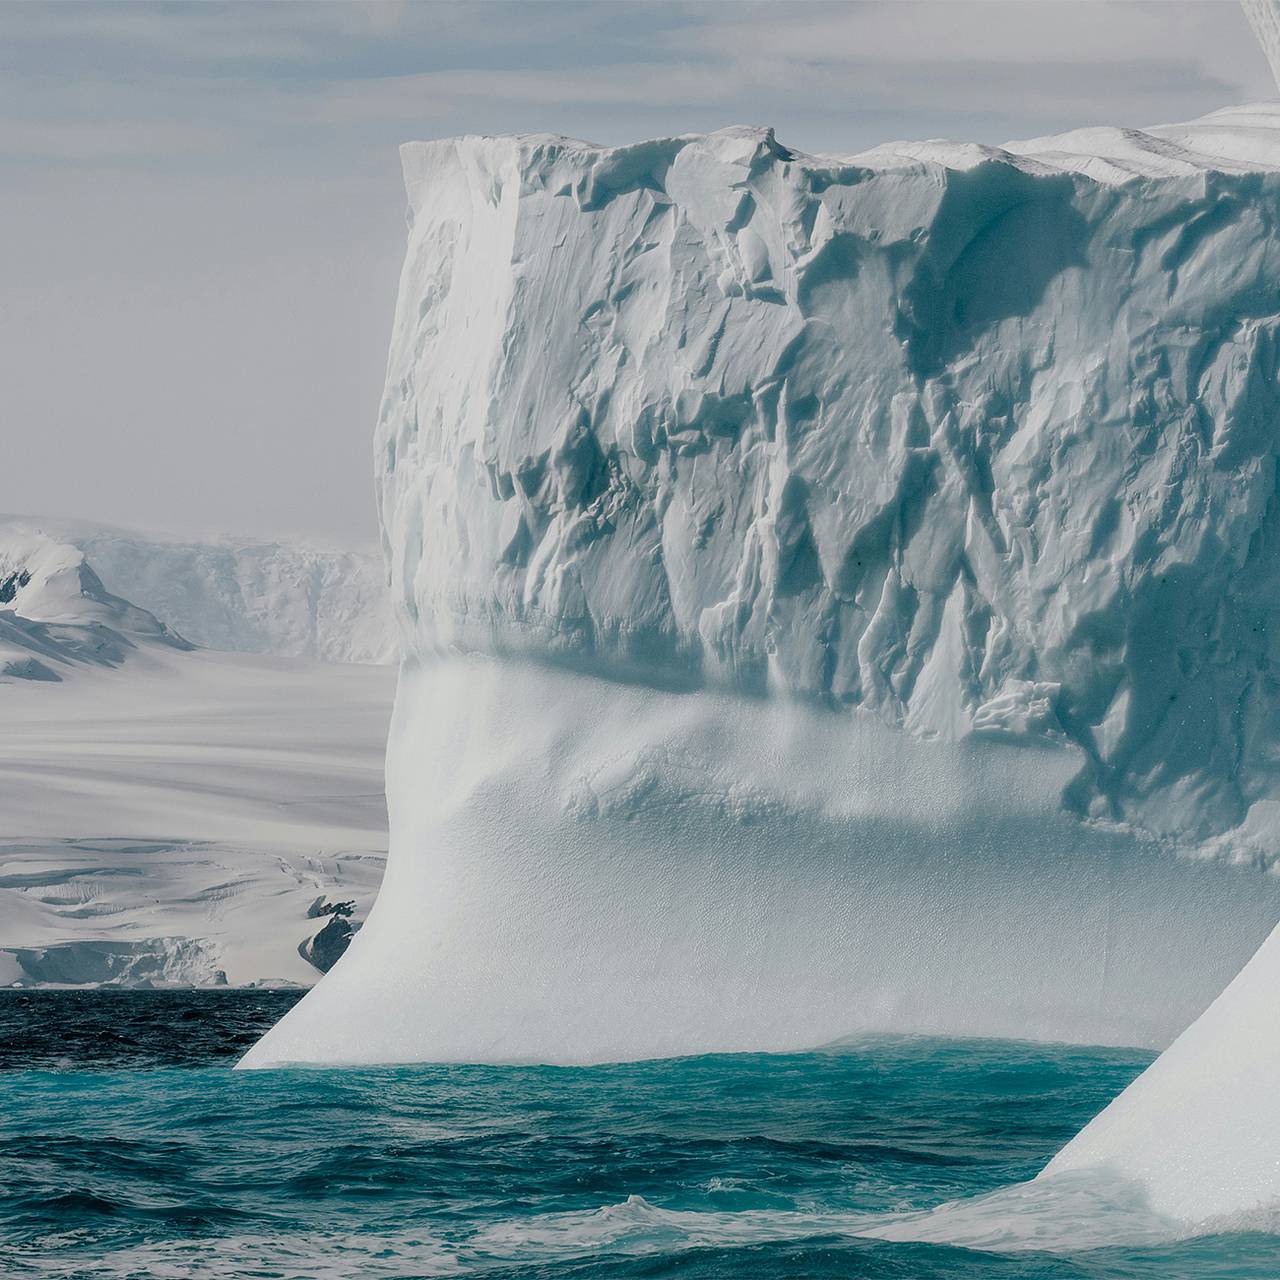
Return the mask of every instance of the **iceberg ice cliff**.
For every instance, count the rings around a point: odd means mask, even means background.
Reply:
[[[555,137],[463,138],[403,148],[411,225],[376,447],[381,516],[404,657],[387,763],[392,846],[382,896],[345,958],[246,1060],[525,1059],[567,1061],[811,1045],[864,1029],[920,1030],[1166,1044],[1224,987],[1280,915],[1280,682],[1280,474],[1280,103],[1145,131],[1094,128],[999,148],[929,141],[822,159],[791,152],[765,130],[738,129],[609,149]]]
[[[919,737],[1009,733],[1068,743],[1083,756],[1068,805],[1195,842],[1238,828],[1274,791],[1277,696],[1269,678],[1276,592],[1279,252],[1274,223],[1280,180],[1262,168],[1258,133],[1280,153],[1280,116],[1260,107],[1140,140],[1129,133],[1042,141],[1007,152],[925,144],[836,161],[793,156],[765,132],[741,130],[608,152],[556,139],[473,139],[405,148],[414,222],[378,442],[384,519],[409,652],[432,655],[455,648],[551,660],[605,676],[682,687],[716,686],[864,710]],[[1188,148],[1216,143],[1226,154],[1211,159]],[[1115,154],[1067,155],[1084,142]]]

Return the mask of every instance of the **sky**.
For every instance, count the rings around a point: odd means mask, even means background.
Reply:
[[[742,123],[773,125],[785,144],[805,151],[855,151],[882,141],[947,136],[997,143],[1100,122],[1139,126],[1193,117],[1224,105],[1277,96],[1265,59],[1233,0],[961,0],[822,3],[421,0],[415,3],[30,3],[8,0],[0,15],[0,512],[70,517],[180,534],[310,535],[340,545],[376,537],[370,440],[382,383],[405,227],[397,144],[462,133],[557,132],[608,144]]]

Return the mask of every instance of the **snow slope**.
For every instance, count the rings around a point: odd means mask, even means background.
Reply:
[[[1280,976],[1280,931],[1276,932],[1210,1008],[1141,1077],[1089,1125],[1042,1173],[1044,1179],[1101,1168],[1141,1185],[1151,1208],[1179,1222],[1201,1224],[1216,1220],[1222,1229],[1275,1228],[1275,1207],[1280,1203],[1280,1165],[1276,1157],[1276,1137],[1280,1124],[1275,1098],[1276,1065],[1280,1062],[1280,1027],[1274,1011]]]
[[[386,845],[381,761],[395,675],[388,668],[156,647],[137,650],[120,666],[80,671],[56,684],[26,681],[0,686],[0,983],[169,982],[200,985],[270,981],[313,982],[318,975],[296,950],[324,923],[307,917],[314,899],[355,900],[362,919],[380,881]]]
[[[0,549],[39,534],[79,550],[113,591],[155,614],[193,644],[213,649],[303,657],[335,662],[392,662],[395,657],[394,627],[381,559],[376,552],[312,546],[302,542],[258,541],[221,536],[198,541],[160,537],[79,522],[28,517],[0,517]]]
[[[314,980],[318,972],[299,951],[325,925],[324,902],[352,902],[355,921],[362,921],[381,877],[386,841],[382,761],[394,676],[390,668],[199,650],[148,611],[107,590],[81,547],[117,548],[125,569],[165,586],[181,617],[214,629],[224,620],[227,641],[296,649],[322,643],[346,652],[378,637],[374,577],[358,558],[316,558],[294,549],[167,547],[94,530],[75,540],[12,521],[0,526],[0,983],[208,984]],[[249,561],[276,585],[255,597],[259,614],[237,617],[252,578]],[[325,589],[309,591],[301,566]]]
[[[385,892],[343,963],[251,1053],[247,1062],[450,1058],[570,1061],[810,1044],[866,1028],[1166,1043],[1207,1005],[1280,916],[1277,644],[1280,279],[1280,104],[1260,104],[1148,131],[1097,129],[995,147],[945,142],[890,144],[856,156],[809,157],[786,149],[767,130],[737,129],[608,149],[558,137],[460,138],[403,148],[411,223],[376,447],[381,514],[405,657],[387,754],[392,847]]]

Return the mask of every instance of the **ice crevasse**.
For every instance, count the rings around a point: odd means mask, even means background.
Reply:
[[[807,1047],[866,1030],[932,1031],[1164,1045],[1199,1015],[1254,952],[1280,916],[1280,474],[1280,104],[1259,104],[1152,130],[1093,129],[999,147],[929,141],[819,158],[788,151],[768,130],[737,129],[608,149],[556,137],[466,137],[403,148],[411,221],[375,454],[381,519],[404,656],[387,761],[392,853],[379,902],[345,959],[250,1055],[248,1062],[446,1059],[582,1062],[689,1052]]]

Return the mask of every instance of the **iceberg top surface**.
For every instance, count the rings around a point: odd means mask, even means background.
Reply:
[[[1109,186],[1140,179],[1183,177],[1208,171],[1234,174],[1280,170],[1280,100],[1224,108],[1188,122],[1137,128],[1094,126],[1036,138],[1010,141],[1000,146],[944,139],[887,142],[857,153],[818,155],[796,152],[777,143],[772,129],[736,125],[707,135],[692,134],[609,147],[554,134],[498,135],[467,135],[437,140],[407,142],[400,148],[408,187],[428,177],[444,153],[466,150],[509,153],[513,147],[531,158],[540,155],[544,163],[592,165],[643,161],[646,156],[676,151],[697,141],[730,162],[744,157],[762,144],[810,169],[888,171],[934,166],[963,172],[990,160],[1036,174],[1073,173]]]

